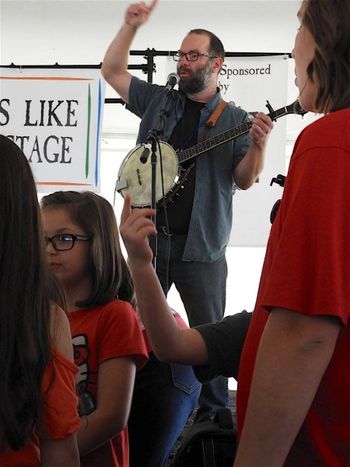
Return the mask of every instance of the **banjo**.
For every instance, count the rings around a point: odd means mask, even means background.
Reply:
[[[166,142],[160,141],[156,151],[158,162],[162,157],[156,168],[156,201],[169,196],[181,186],[187,178],[189,170],[183,169],[180,164],[242,135],[248,132],[253,124],[249,121],[200,142],[189,148],[182,150],[176,151]],[[151,157],[143,158],[145,144],[139,144],[126,155],[119,169],[115,190],[121,193],[123,197],[128,193],[131,197],[133,207],[143,207],[151,205]],[[268,106],[270,113],[267,115],[274,121],[279,118],[289,114],[294,114],[303,115],[306,113],[297,100],[291,104],[274,111]]]

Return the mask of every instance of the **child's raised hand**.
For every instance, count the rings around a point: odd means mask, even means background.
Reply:
[[[120,229],[120,233],[128,253],[130,263],[137,262],[151,263],[153,256],[148,240],[148,235],[156,235],[157,232],[154,224],[150,217],[155,215],[155,210],[148,208],[138,208],[132,209],[130,196],[126,194],[121,216]]]

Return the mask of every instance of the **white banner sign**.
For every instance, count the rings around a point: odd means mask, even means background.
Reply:
[[[27,68],[0,68],[0,133],[12,139],[23,151],[31,165],[39,192],[53,191],[58,189],[91,190],[98,191],[100,182],[99,164],[100,160],[100,146],[105,84],[98,69],[67,69],[54,67],[49,69]]]

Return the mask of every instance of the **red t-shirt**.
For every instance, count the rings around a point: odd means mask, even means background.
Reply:
[[[78,402],[75,389],[75,376],[78,370],[75,365],[61,354],[54,350],[52,359],[45,371],[42,384],[42,417],[40,421],[40,431],[37,426],[32,437],[21,450],[17,452],[7,449],[0,454],[0,466],[7,467],[39,467],[40,463],[40,454],[39,437],[47,439],[58,440],[65,438],[77,431],[80,425],[80,421],[77,409]]]
[[[350,373],[349,369],[350,339],[349,319],[350,315],[350,108],[325,116],[306,128],[298,138],[291,161],[281,204],[271,230],[255,309],[241,358],[237,399],[238,431],[242,430],[257,348],[271,308],[283,308],[310,316],[327,315],[337,317],[342,325],[332,359],[322,379],[311,407],[292,447],[285,465],[290,467],[317,466],[341,467],[350,466]]]
[[[137,367],[140,368],[147,360],[147,352],[141,330],[134,310],[129,303],[119,300],[113,300],[107,303],[91,309],[84,309],[72,312],[69,316],[73,341],[75,362],[80,370],[77,379],[77,389],[79,397],[79,412],[81,416],[87,415],[95,410],[96,403],[98,368],[100,364],[107,360],[114,358],[130,356],[134,357]],[[129,452],[127,427],[107,443],[81,458],[81,467],[127,467],[129,463]]]

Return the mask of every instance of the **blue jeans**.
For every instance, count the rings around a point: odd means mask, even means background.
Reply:
[[[225,255],[213,262],[182,261],[182,256],[186,240],[186,235],[175,235],[167,236],[158,232],[157,241],[157,252],[156,267],[158,276],[165,294],[167,294],[172,284],[175,284],[184,305],[188,318],[191,327],[221,320],[224,314],[226,298],[227,265]],[[202,421],[211,418],[218,409],[228,406],[228,383],[227,378],[219,377],[208,383],[203,384],[199,401],[199,406],[196,416],[196,421]]]
[[[137,372],[131,409],[128,424],[130,448],[130,467],[163,467],[166,463],[171,450],[197,403],[201,385],[195,377],[192,367],[187,365],[162,363],[151,352],[149,361],[142,369]]]

